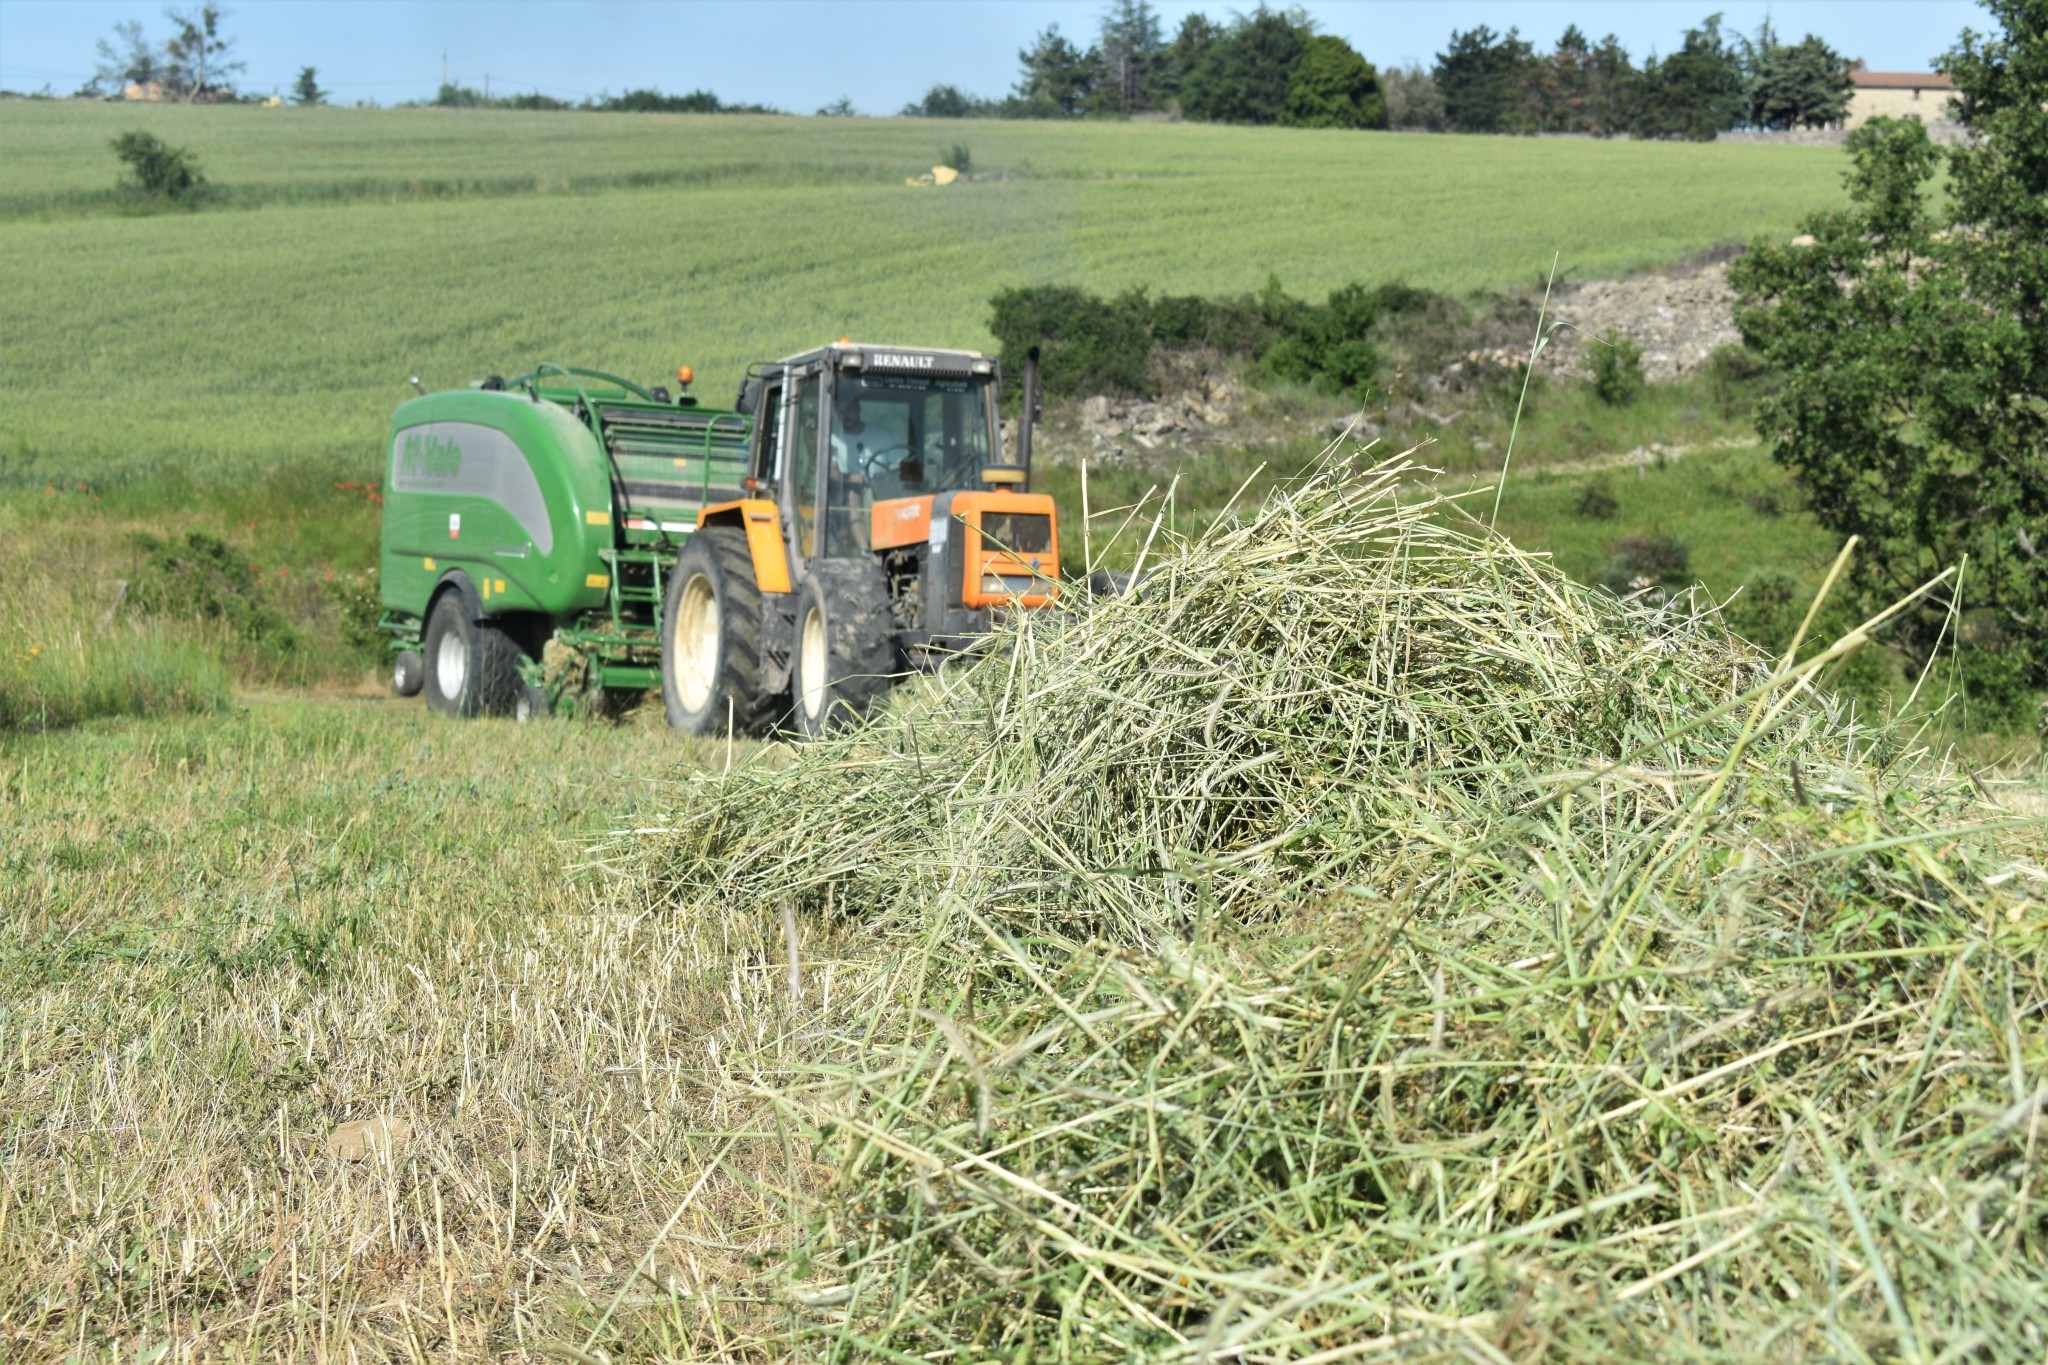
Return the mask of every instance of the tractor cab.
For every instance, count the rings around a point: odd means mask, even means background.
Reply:
[[[901,504],[937,495],[1024,485],[1024,470],[999,463],[995,361],[972,352],[868,346],[843,342],[757,367],[741,389],[740,407],[755,416],[751,487],[773,493],[788,521],[795,558],[840,557],[874,552],[875,508],[887,504],[885,516],[900,515]]]

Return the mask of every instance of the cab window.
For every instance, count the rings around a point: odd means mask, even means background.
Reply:
[[[786,455],[792,467],[786,486],[789,501],[787,509],[792,519],[798,557],[807,562],[813,555],[817,486],[822,374],[814,373],[798,381],[790,449]]]
[[[980,476],[991,455],[987,381],[840,374],[836,376],[828,443],[826,555],[844,557],[869,551],[873,508],[876,502],[980,487]]]

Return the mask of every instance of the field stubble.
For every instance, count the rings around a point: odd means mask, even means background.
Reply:
[[[622,1286],[643,1296],[614,1313],[608,1343],[635,1358],[714,1356],[748,1318],[749,1264],[777,1217],[753,1184],[758,1157],[711,1164],[721,1145],[760,1126],[758,1107],[720,1077],[731,1056],[760,1048],[781,1019],[769,978],[696,923],[609,909],[566,870],[609,815],[678,763],[725,762],[723,749],[679,747],[658,729],[441,723],[415,704],[301,695],[254,700],[227,717],[105,723],[59,734],[0,738],[0,885],[6,886],[0,998],[0,1352],[17,1361],[174,1345],[177,1359],[501,1354],[548,1340],[581,1341]],[[335,1158],[327,1141],[338,1124],[384,1116],[409,1126],[407,1140],[357,1162]],[[702,1187],[638,1282],[631,1272],[655,1231],[702,1176]]]
[[[1123,1358],[1139,1338],[1183,1355],[1214,1331],[1281,1344],[1388,1334],[1387,1349],[1611,1355],[1629,1341],[1765,1356],[1778,1344],[2019,1343],[2039,1292],[2022,1274],[2034,1188],[2005,1158],[2038,1120],[2039,901],[2001,858],[1973,788],[1861,730],[1846,753],[1836,711],[1778,687],[1747,751],[1725,750],[1739,707],[1684,738],[1658,738],[1766,673],[1706,619],[1671,615],[1616,633],[1614,610],[1501,544],[1488,554],[1418,509],[1285,496],[1248,529],[1217,531],[1147,597],[908,697],[879,732],[791,757],[777,746],[676,745],[650,713],[623,727],[439,722],[416,704],[290,695],[211,715],[0,738],[0,883],[9,888],[0,1009],[0,1338],[12,1359],[171,1347],[177,1358],[606,1353],[611,1360],[743,1358],[1058,1331],[1074,1359]],[[1084,1220],[1071,1225],[999,1193],[1045,1165]],[[357,1160],[329,1151],[336,1126],[374,1118],[406,1136]],[[1652,747],[1604,778],[1584,768],[1610,721]],[[1571,812],[1527,800],[1576,768],[1595,783]],[[1400,630],[1353,615],[1412,574]],[[1837,1161],[1882,1251],[1873,1259],[1830,1186]],[[1584,687],[1629,692],[1592,725],[1565,725]],[[1880,1266],[1907,1287],[1914,1324],[1888,1318]],[[1482,1198],[1482,1138],[1514,1174]],[[1554,1080],[1495,1083],[1551,1057]],[[1570,634],[1610,660],[1572,662]]]

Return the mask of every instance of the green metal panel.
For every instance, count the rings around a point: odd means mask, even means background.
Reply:
[[[450,568],[463,568],[484,592],[486,611],[538,611],[558,617],[604,606],[607,586],[593,579],[606,571],[598,552],[613,545],[611,476],[605,453],[589,428],[561,406],[523,394],[468,390],[426,395],[404,403],[391,419],[379,578],[384,605],[398,612],[422,615],[434,586]]]
[[[598,400],[596,406],[623,493],[622,524],[630,541],[678,539],[694,530],[698,510],[709,503],[732,501],[745,495],[740,482],[746,472],[749,422],[739,413],[694,407]]]

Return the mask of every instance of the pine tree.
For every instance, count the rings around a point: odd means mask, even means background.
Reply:
[[[1153,85],[1165,43],[1160,19],[1147,0],[1115,0],[1102,19],[1096,54],[1097,66],[1091,104],[1106,113],[1127,113],[1154,107]]]
[[[1288,80],[1283,111],[1278,121],[1285,126],[1321,128],[1385,128],[1388,117],[1376,69],[1340,37],[1319,34],[1307,40]]]
[[[1767,26],[1759,36],[1749,103],[1749,121],[1757,127],[1778,130],[1800,127],[1819,128],[1844,120],[1853,88],[1848,61],[1813,34],[1792,47],[1777,43]]]
[[[1040,33],[1032,46],[1019,52],[1021,71],[1015,95],[1032,117],[1073,117],[1082,113],[1091,87],[1093,60],[1063,36],[1055,22]]]
[[[1241,16],[1228,32],[1209,48],[1182,86],[1182,105],[1189,117],[1218,122],[1265,125],[1279,122],[1286,108],[1289,81],[1312,33],[1305,19],[1296,12],[1282,12],[1261,6],[1249,16]]]
[[[1534,59],[1531,47],[1513,28],[1503,37],[1483,25],[1466,32],[1453,32],[1447,51],[1438,55],[1432,77],[1442,96],[1447,124],[1452,131],[1478,133],[1524,132],[1532,128],[1525,94]]]

